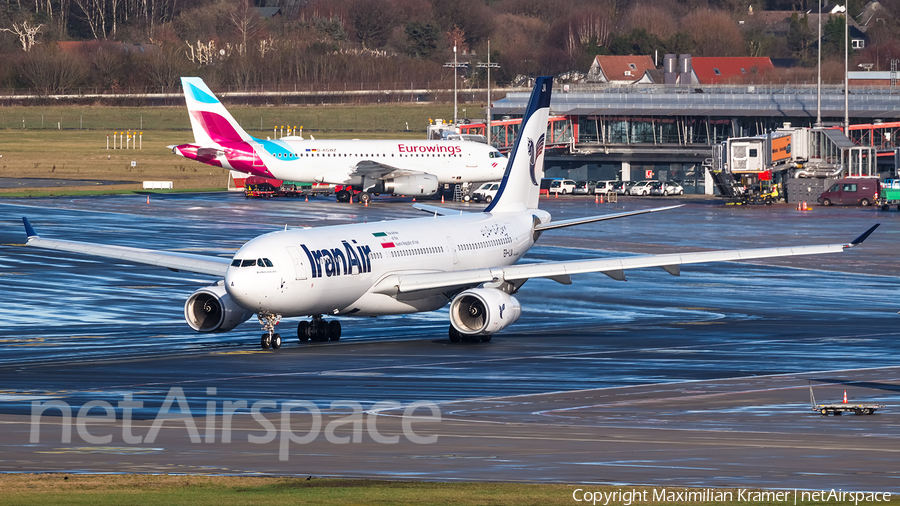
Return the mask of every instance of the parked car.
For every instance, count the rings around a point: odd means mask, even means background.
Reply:
[[[877,201],[880,188],[879,179],[873,178],[848,178],[842,179],[833,184],[830,188],[818,196],[817,202],[825,206],[829,206],[833,204],[854,205],[858,205],[867,206]]]
[[[665,182],[657,181],[651,185],[650,193],[653,195],[661,195],[665,196],[672,195],[684,195],[684,190],[682,186],[676,182],[670,181]]]
[[[620,182],[612,181],[597,181],[594,190],[594,194],[605,194],[614,191],[613,186]]]
[[[575,187],[573,194],[593,194],[596,182],[592,181],[577,181]]]
[[[476,202],[482,202],[491,203],[496,196],[496,195],[501,183],[499,182],[491,182],[485,183],[473,192],[472,199]]]
[[[651,180],[642,180],[634,184],[629,190],[629,194],[638,196],[650,194],[651,185],[657,181]]]
[[[610,191],[614,192],[619,195],[628,195],[628,191],[633,184],[633,182],[629,181],[616,181],[611,185],[611,189]]]
[[[565,195],[566,194],[570,194],[574,192],[576,184],[575,181],[567,179],[555,179],[551,181],[549,189],[549,193],[556,193]]]

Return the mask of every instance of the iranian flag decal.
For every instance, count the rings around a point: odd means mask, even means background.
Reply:
[[[381,243],[382,248],[387,249],[395,247],[394,243],[387,239],[387,234],[383,232],[379,232],[377,233],[373,233],[373,236],[379,239]]]

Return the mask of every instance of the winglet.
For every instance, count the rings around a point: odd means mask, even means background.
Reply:
[[[861,235],[852,241],[847,245],[843,247],[848,248],[856,246],[864,241],[874,232],[876,228],[880,226],[880,223],[876,224]]]
[[[38,234],[37,234],[27,218],[23,216],[23,221],[27,236],[27,238],[38,237]]]

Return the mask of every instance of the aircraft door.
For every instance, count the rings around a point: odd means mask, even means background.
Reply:
[[[447,238],[448,244],[449,247],[452,255],[452,260],[454,265],[458,264],[458,258],[457,249],[454,242],[452,238],[448,236]]]
[[[305,263],[305,254],[300,251],[296,246],[287,246],[287,250],[292,260],[295,270],[295,280],[303,280],[308,278],[307,270],[308,268]]]

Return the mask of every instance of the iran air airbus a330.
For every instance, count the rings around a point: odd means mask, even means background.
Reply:
[[[450,341],[486,341],[518,319],[522,309],[514,296],[529,278],[546,278],[569,285],[571,275],[599,271],[621,281],[627,269],[659,267],[676,276],[682,264],[839,252],[860,243],[877,228],[877,224],[849,244],[716,251],[557,262],[516,264],[542,234],[552,229],[670,209],[676,206],[558,221],[538,208],[552,79],[547,77],[537,79],[510,162],[496,197],[484,212],[467,213],[419,204],[414,206],[435,216],[423,218],[271,232],[246,242],[232,259],[40,238],[25,218],[28,246],[87,254],[222,277],[216,284],[196,290],[185,302],[184,314],[188,324],[199,332],[229,331],[256,314],[264,330],[262,348],[280,348],[281,336],[273,331],[282,317],[312,317],[297,326],[299,341],[339,340],[342,330],[338,319],[327,321],[322,317],[376,316],[435,311],[450,303]]]
[[[182,78],[182,86],[196,143],[170,146],[175,154],[204,163],[263,177],[299,182],[345,185],[362,192],[358,195],[361,202],[367,202],[372,194],[386,193],[413,196],[434,195],[442,184],[499,180],[505,172],[507,159],[494,147],[479,142],[432,140],[305,140],[299,136],[289,136],[274,140],[256,139],[245,132],[200,78]],[[352,196],[346,188],[336,193],[338,201],[350,201]]]

